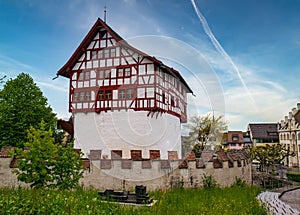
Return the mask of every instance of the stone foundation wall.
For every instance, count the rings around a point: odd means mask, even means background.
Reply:
[[[12,162],[12,157],[0,157],[0,186],[3,187],[8,187],[29,186],[24,183],[18,181],[17,179],[17,175],[12,172],[13,168],[10,168],[11,160]]]

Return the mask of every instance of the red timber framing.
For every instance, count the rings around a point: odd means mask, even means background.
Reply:
[[[70,79],[69,108],[70,112],[95,112],[99,113],[102,111],[128,109],[132,109],[136,111],[148,111],[148,116],[165,112],[176,116],[180,118],[181,122],[186,122],[186,108],[187,104],[186,97],[186,93],[193,93],[178,71],[165,65],[160,61],[138,50],[131,46],[125,41],[104,22],[99,18],[68,61],[56,74],[66,77]]]

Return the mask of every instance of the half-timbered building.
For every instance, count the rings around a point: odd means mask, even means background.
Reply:
[[[158,152],[158,156],[163,159],[167,159],[170,152],[177,152],[179,159],[181,155],[181,123],[187,122],[187,93],[193,92],[178,71],[165,65],[154,57],[148,55],[130,45],[124,40],[103,21],[98,19],[66,64],[56,73],[69,79],[69,110],[72,114],[74,126],[75,148],[81,148],[86,157],[96,150],[101,151],[101,158],[112,158],[115,154],[124,158],[130,158],[133,152],[140,152],[140,157],[149,158],[152,152]]]

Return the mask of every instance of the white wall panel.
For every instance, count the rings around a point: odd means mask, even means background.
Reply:
[[[161,150],[161,159],[167,159],[167,151],[178,151],[179,157],[181,153],[180,122],[178,118],[169,114],[157,114],[155,113],[153,117],[147,117],[147,111],[135,111],[131,110],[125,111],[121,110],[121,111],[94,113],[73,113],[74,119],[75,143],[75,148],[81,148],[86,157],[88,155],[91,149],[102,149],[102,155],[107,155],[110,159],[110,150],[123,150],[123,154],[125,158],[130,158],[130,150],[137,149],[142,151],[143,155],[147,155],[149,150]]]

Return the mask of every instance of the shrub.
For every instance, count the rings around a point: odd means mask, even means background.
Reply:
[[[18,175],[18,180],[30,184],[31,187],[36,188],[41,188],[46,187],[64,189],[71,189],[77,187],[80,179],[83,175],[84,170],[82,166],[81,155],[74,151],[72,143],[65,143],[55,144],[55,140],[52,136],[52,131],[45,128],[45,123],[42,121],[40,125],[40,129],[36,129],[31,126],[28,135],[28,141],[24,145],[29,148],[29,151],[24,151],[21,149],[16,149],[15,154],[18,159],[18,169],[12,171]]]
[[[238,177],[236,177],[236,181],[235,182],[232,186],[245,187],[246,186],[246,182],[242,179]]]
[[[218,185],[215,179],[211,175],[207,176],[204,174],[202,178],[203,183],[203,187],[207,189],[215,188],[219,186]]]
[[[287,172],[286,174],[288,179],[293,181],[300,182],[300,173],[291,172]]]

